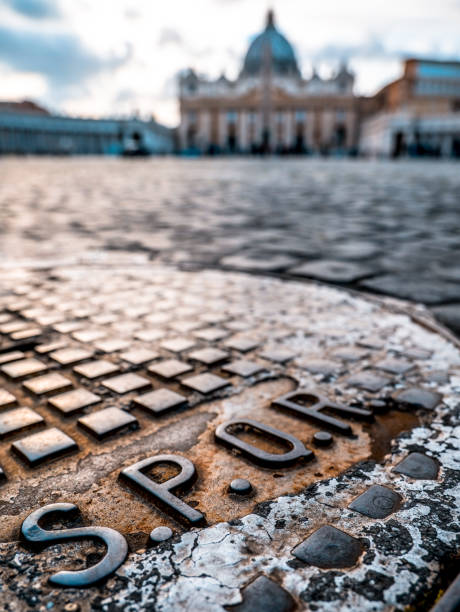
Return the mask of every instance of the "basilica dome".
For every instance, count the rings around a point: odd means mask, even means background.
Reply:
[[[273,11],[269,11],[265,30],[254,39],[249,48],[245,58],[241,75],[252,76],[260,75],[269,64],[273,74],[282,75],[300,76],[300,73],[294,51],[291,45],[288,41],[277,29],[274,24],[274,16]]]

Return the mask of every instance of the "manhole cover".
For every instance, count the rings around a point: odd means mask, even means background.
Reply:
[[[448,340],[384,306],[329,288],[214,272],[189,273],[147,266],[117,269],[79,266],[43,271],[12,270],[2,272],[0,368],[0,506],[4,588],[0,600],[10,610],[78,604],[83,609],[221,610],[234,604],[237,610],[324,608],[326,600],[344,609],[389,609],[397,602],[416,602],[439,572],[439,562],[455,545],[445,513],[454,521],[458,512],[444,478],[459,473],[450,449],[456,388],[460,383],[460,353]],[[407,554],[404,577],[393,573]],[[78,587],[89,589],[83,603]],[[422,534],[426,521],[433,531]],[[439,539],[444,553],[435,551]],[[424,557],[425,539],[430,553]]]

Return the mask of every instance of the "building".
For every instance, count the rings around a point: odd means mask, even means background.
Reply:
[[[273,11],[269,11],[264,31],[253,40],[246,54],[240,74],[236,80],[230,80],[223,76],[216,80],[208,80],[190,69],[181,74],[179,82],[181,119],[178,133],[179,149],[184,152],[215,153],[248,153],[263,152],[292,153],[296,152],[349,153],[357,150],[360,101],[353,93],[354,76],[344,64],[331,79],[323,79],[314,71],[308,79],[302,76],[293,47],[276,27]]]
[[[90,154],[135,155],[164,154],[173,153],[175,148],[174,131],[159,124],[155,120],[143,121],[139,119],[87,119],[53,115],[32,102],[27,101],[19,103],[0,102],[0,154],[69,154],[86,155]]]
[[[406,61],[403,76],[385,87],[374,96],[366,97],[353,95],[354,75],[343,64],[331,79],[321,79],[314,69],[309,78],[303,77],[292,45],[276,28],[274,14],[269,11],[265,28],[249,46],[237,79],[231,81],[224,76],[212,81],[189,69],[181,74],[179,81],[180,125],[178,129],[178,148],[184,153],[284,153],[359,154],[371,156],[423,156],[460,157],[460,62],[447,62],[411,59]]]
[[[373,101],[372,114],[363,120],[361,127],[360,148],[364,155],[400,157],[406,155],[421,156],[460,157],[460,62],[410,59],[405,62],[403,76],[389,84],[374,96]]]

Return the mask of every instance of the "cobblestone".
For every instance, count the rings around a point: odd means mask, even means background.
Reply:
[[[199,160],[159,159],[144,161],[93,159],[6,159],[0,164],[0,263],[7,265],[24,257],[36,263],[80,257],[84,253],[123,261],[124,252],[137,253],[140,262],[147,259],[190,266],[213,266],[255,272],[303,276],[434,305],[443,322],[459,333],[460,291],[460,215],[458,205],[460,174],[458,164],[435,162],[378,162],[323,160]],[[85,341],[98,335],[97,330],[80,330],[81,324],[76,320],[75,335]],[[142,340],[157,340],[157,330],[142,330]],[[15,331],[26,338],[29,332],[19,327]],[[12,330],[18,322],[4,321]]]

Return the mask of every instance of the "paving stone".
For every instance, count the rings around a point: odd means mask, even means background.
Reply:
[[[135,338],[147,342],[152,342],[160,339],[164,337],[165,333],[157,329],[148,329],[140,331],[135,334]]]
[[[53,360],[64,366],[71,365],[92,357],[93,351],[80,348],[68,347],[70,348],[64,348],[57,351],[52,352],[50,356]]]
[[[351,347],[343,347],[337,350],[332,353],[333,357],[340,359],[347,362],[354,362],[359,361],[365,359],[369,355],[368,351],[353,346]]]
[[[236,360],[238,361],[233,361],[222,368],[225,371],[243,377],[249,377],[254,375],[264,370],[263,366],[255,362],[250,361],[246,360]]]
[[[24,387],[36,395],[45,395],[64,390],[69,388],[72,386],[72,382],[57,372],[52,372],[41,376],[30,379],[23,383]]]
[[[193,369],[191,365],[187,363],[176,360],[166,360],[150,365],[148,368],[149,372],[160,376],[166,379],[174,378],[182,374],[192,371]]]
[[[255,349],[259,346],[260,342],[254,338],[241,336],[239,337],[234,337],[229,339],[225,342],[225,346],[232,349],[245,353]]]
[[[83,388],[79,388],[53,397],[48,400],[50,405],[57,409],[62,413],[66,415],[71,414],[99,402],[101,398],[97,395]]]
[[[150,381],[143,377],[133,373],[127,373],[103,381],[102,385],[118,394],[122,394],[150,387],[151,385]]]
[[[0,388],[0,408],[4,408],[15,404],[16,400],[15,396],[6,390]]]
[[[296,547],[292,550],[293,555],[304,562],[324,569],[337,568],[347,568],[356,564],[362,552],[362,547],[358,539],[330,525],[324,525],[318,529]]]
[[[0,413],[0,439],[12,434],[14,434],[39,424],[44,423],[44,419],[39,414],[27,407],[20,407]]]
[[[415,479],[436,479],[438,475],[439,467],[436,461],[432,458],[418,452],[412,452],[399,463],[392,471],[405,475]]]
[[[367,371],[364,371],[359,374],[353,376],[347,379],[348,386],[359,388],[367,391],[374,392],[380,391],[382,388],[390,383],[390,379]]]
[[[353,241],[335,245],[332,246],[331,253],[335,258],[342,259],[360,260],[374,258],[381,252],[381,248],[373,242],[354,240]]]
[[[13,442],[12,449],[24,460],[31,466],[37,465],[43,462],[60,456],[78,449],[76,442],[69,436],[57,428],[51,428],[26,437],[20,440]]]
[[[209,327],[211,328],[206,328],[198,330],[193,334],[199,339],[206,340],[212,342],[220,340],[228,336],[229,332],[225,329],[214,327]]]
[[[63,340],[58,340],[60,341],[56,341],[44,344],[39,345],[35,347],[35,351],[39,353],[40,354],[45,354],[50,353],[59,349],[63,348],[67,346],[67,343]]]
[[[27,358],[29,359],[24,359],[3,365],[0,370],[12,379],[20,379],[44,371],[48,369],[46,364],[33,358]]]
[[[159,357],[159,353],[151,350],[139,348],[140,349],[133,349],[129,351],[122,353],[120,356],[122,359],[134,365],[140,365],[156,359]]]
[[[281,364],[284,364],[293,359],[297,355],[294,353],[286,349],[280,348],[270,349],[266,350],[259,354],[259,356],[270,361]]]
[[[415,365],[406,360],[400,359],[387,358],[376,363],[374,367],[380,370],[393,374],[403,374],[413,369]]]
[[[341,369],[341,364],[328,360],[313,359],[311,360],[303,360],[299,362],[299,366],[304,369],[313,374],[320,374],[324,376],[329,376],[334,375],[339,373]]]
[[[175,338],[173,339],[166,340],[161,343],[161,347],[171,352],[179,353],[190,349],[194,347],[196,343],[192,340],[185,338]]]
[[[336,260],[320,260],[303,264],[289,270],[292,274],[334,283],[352,283],[375,273],[375,269],[366,265]]]
[[[291,612],[297,608],[295,601],[289,593],[274,581],[264,576],[259,576],[245,587],[241,591],[243,602],[232,606],[226,606],[227,610],[234,612]]]
[[[96,360],[79,365],[73,368],[74,372],[89,379],[93,379],[101,377],[106,375],[115,373],[119,371],[119,367],[115,364],[109,361],[105,360]]]
[[[361,287],[382,293],[427,304],[438,304],[447,301],[460,301],[460,287],[458,283],[451,283],[433,279],[432,277],[425,278],[421,277],[390,275],[383,275],[371,279],[365,280],[360,283]]]
[[[73,338],[83,343],[90,343],[100,339],[106,336],[107,332],[102,330],[92,329],[83,329],[81,330],[75,331],[72,335]]]
[[[21,351],[13,351],[1,354],[0,355],[0,364],[3,364],[19,360],[25,358],[25,354]]]
[[[12,333],[11,336],[12,340],[18,341],[23,340],[28,340],[40,336],[42,332],[41,328],[27,328],[27,329]]]
[[[273,272],[277,271],[281,271],[290,267],[297,263],[299,259],[284,255],[275,255],[272,253],[250,251],[245,253],[225,257],[221,259],[220,264],[226,267],[245,270]]]
[[[79,330],[84,327],[84,323],[81,321],[65,321],[55,324],[53,327],[54,330],[60,333],[65,334]]]
[[[400,495],[391,489],[387,487],[379,485],[373,485],[349,504],[349,508],[371,518],[378,519],[382,519],[387,517],[398,509],[401,503],[402,499]]]
[[[128,412],[115,407],[109,407],[78,419],[78,424],[84,429],[99,439],[118,433],[123,430],[132,430],[138,427],[138,422],[136,418]]]
[[[446,326],[453,330],[456,334],[460,335],[460,303],[456,304],[453,304],[438,306],[432,309],[436,317]]]
[[[126,349],[129,345],[128,341],[118,338],[110,338],[104,339],[95,342],[94,346],[99,350],[103,352],[110,353],[115,352]]]
[[[205,348],[193,352],[188,355],[189,358],[200,362],[207,365],[214,365],[228,359],[229,353],[219,349],[211,348]]]
[[[183,385],[195,391],[197,391],[203,394],[209,394],[230,384],[227,380],[213,374],[208,373],[204,373],[182,380]]]
[[[443,398],[441,394],[426,389],[411,387],[413,388],[404,389],[395,393],[392,397],[395,402],[399,405],[411,408],[421,408],[427,410],[432,410],[441,403]]]
[[[187,399],[185,396],[166,388],[160,388],[133,399],[134,404],[154,413],[156,415],[164,413],[170,410],[185,406],[187,403]]]

